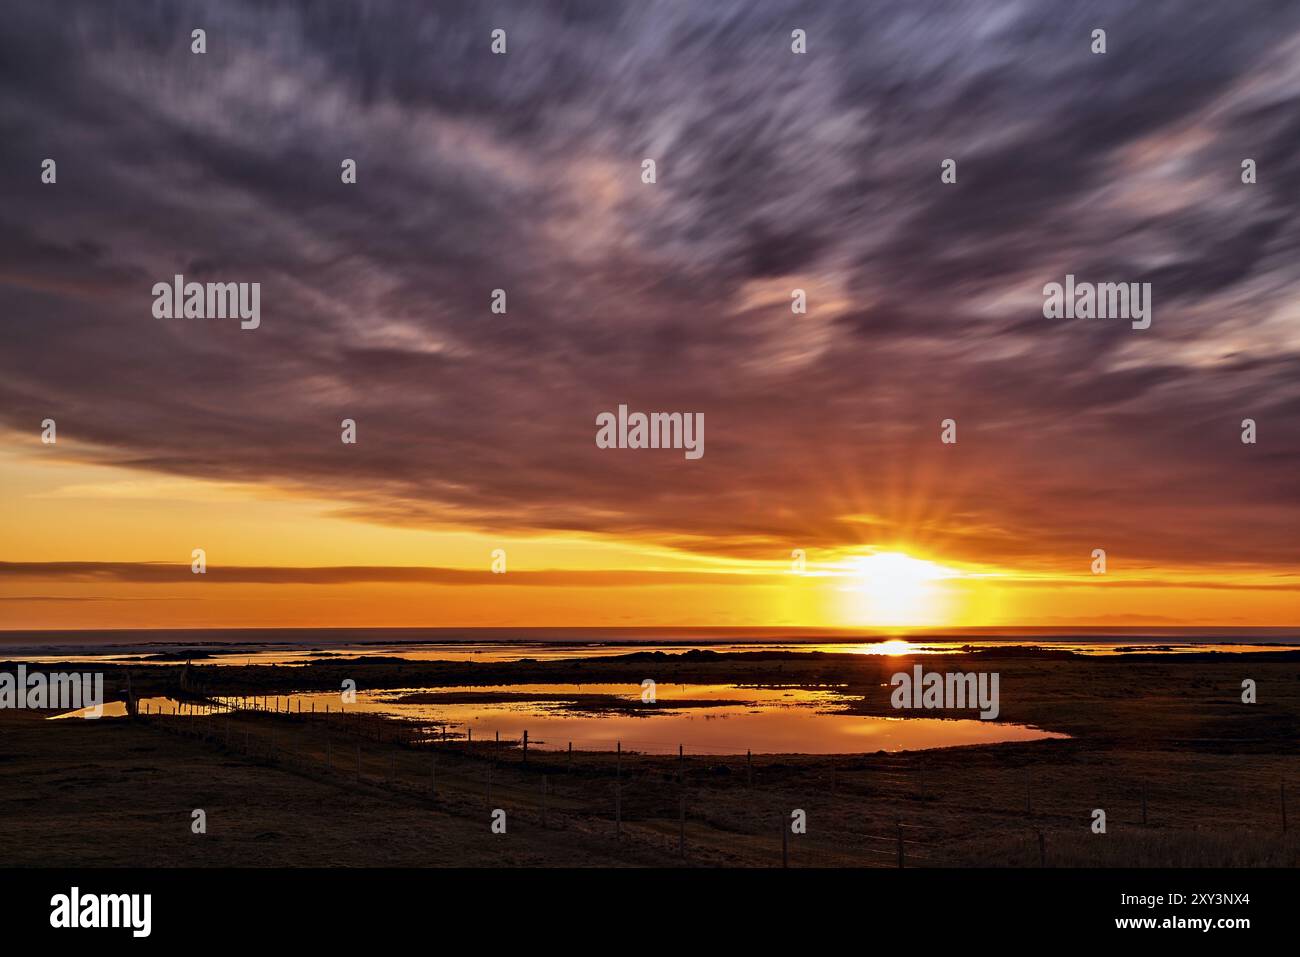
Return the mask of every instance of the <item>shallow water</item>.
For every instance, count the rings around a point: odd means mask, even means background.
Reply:
[[[358,693],[355,704],[341,705],[338,693],[316,693],[251,699],[221,699],[221,704],[307,712],[373,713],[438,726],[436,733],[484,744],[514,744],[528,731],[529,747],[542,750],[612,751],[618,749],[655,754],[677,754],[679,746],[687,754],[828,754],[907,750],[1068,737],[1034,727],[994,721],[913,717],[877,717],[843,713],[843,708],[856,699],[835,688],[779,688],[730,685],[658,684],[655,704],[642,704],[639,684],[534,684],[390,690]],[[406,694],[505,695],[505,700],[412,702],[399,700]],[[630,711],[571,706],[583,695],[609,695],[636,706]],[[176,713],[177,702],[169,698],[148,698],[140,700],[141,711]],[[105,704],[105,717],[125,715],[123,703]],[[674,706],[674,702],[703,702],[699,707]]]
[[[1173,654],[1216,651],[1238,653],[1295,650],[1300,646],[1281,643],[1271,644],[1200,642],[1181,642],[1158,639],[1113,641],[1039,640],[1029,638],[1010,640],[935,641],[894,639],[859,642],[790,642],[756,641],[717,643],[594,642],[589,644],[517,642],[513,641],[338,644],[307,644],[300,648],[206,645],[179,645],[180,653],[187,648],[195,653],[195,664],[223,666],[264,665],[303,665],[333,658],[367,658],[390,657],[413,661],[455,661],[510,662],[528,659],[544,661],[613,656],[653,651],[677,656],[693,650],[733,653],[782,651],[891,656],[954,653],[966,648],[1031,647],[1089,655],[1119,655],[1140,652]],[[149,655],[178,653],[178,645],[159,645],[148,649],[116,650],[81,647],[37,653],[3,655],[8,660],[31,663],[91,662],[142,665],[183,663],[184,659],[149,660]]]

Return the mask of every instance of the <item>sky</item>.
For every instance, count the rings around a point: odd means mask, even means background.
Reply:
[[[385,625],[1287,626],[1300,620],[1300,4],[1033,2],[260,3],[18,2],[0,38],[0,628]],[[191,281],[260,283],[261,323],[154,317],[153,285],[179,274]],[[1066,278],[1150,284],[1153,322],[1045,318],[1043,287]],[[595,418],[618,408],[703,414],[706,451],[598,448]],[[356,421],[356,444],[340,441],[342,419]],[[192,29],[206,30],[206,53],[191,52]],[[57,160],[57,182],[42,183],[43,159]],[[491,52],[493,29],[506,30],[506,54]],[[791,52],[793,29],[806,31],[807,53]],[[356,183],[341,182],[342,160],[356,160]],[[192,574],[193,549],[205,550],[207,573]],[[494,289],[507,292],[506,314],[491,312]],[[807,313],[792,313],[792,290],[806,292]]]

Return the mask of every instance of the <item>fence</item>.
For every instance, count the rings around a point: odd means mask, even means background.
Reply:
[[[959,863],[946,842],[953,829],[927,817],[934,808],[968,817],[995,815],[1023,824],[1023,864],[1049,865],[1056,833],[1085,829],[1076,807],[1061,811],[1038,799],[1030,770],[999,783],[996,802],[937,790],[929,779],[927,759],[920,755],[809,756],[806,768],[770,760],[756,766],[752,755],[700,754],[680,743],[676,755],[644,754],[637,747],[665,748],[665,742],[641,737],[611,752],[587,750],[581,740],[540,751],[525,731],[516,739],[473,739],[448,733],[446,726],[395,721],[374,712],[288,709],[287,698],[249,696],[186,703],[162,712],[144,701],[136,717],[156,728],[335,784],[373,789],[429,802],[454,815],[479,816],[500,806],[512,821],[549,829],[602,827],[611,840],[654,848],[685,862],[766,862],[777,866],[929,867]],[[1195,826],[1195,822],[1172,819],[1164,808],[1153,821],[1149,788],[1138,782],[1125,790],[1123,807],[1133,809],[1125,824],[1170,828]],[[1286,831],[1286,783],[1275,788],[1282,832]],[[792,814],[797,809],[808,812],[808,833],[792,832]]]

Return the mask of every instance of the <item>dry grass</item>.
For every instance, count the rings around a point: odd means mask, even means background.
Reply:
[[[318,716],[238,715],[207,720],[207,738],[184,734],[206,726],[186,718],[46,722],[31,712],[0,711],[0,862],[21,865],[187,865],[678,866],[680,800],[687,801],[686,865],[780,866],[782,826],[794,808],[807,812],[808,834],[790,837],[785,853],[791,866],[897,866],[900,823],[907,866],[1040,866],[1040,852],[1047,866],[1294,866],[1299,862],[1294,801],[1290,833],[1281,834],[1280,782],[1300,791],[1300,759],[1294,748],[1300,703],[1300,664],[1293,658],[1238,656],[1121,660],[982,655],[976,660],[926,658],[927,668],[988,668],[1002,673],[1003,718],[1071,732],[1073,739],[886,755],[761,757],[699,758],[596,754],[533,753],[525,767],[518,749],[437,747],[437,797],[428,792],[434,752],[377,721],[362,726],[365,733],[396,734],[396,740],[357,739]],[[473,679],[495,683],[582,680],[747,681],[809,684],[835,680],[863,690],[862,712],[878,708],[877,680],[908,661],[843,660],[840,656],[755,656],[751,659],[687,659],[474,666]],[[466,667],[329,664],[309,669],[206,669],[223,694],[263,688],[282,692],[334,681],[341,666],[364,687],[419,685],[433,670],[465,682]],[[163,691],[175,668],[133,674],[136,691]],[[1233,701],[1242,676],[1259,681],[1262,703],[1248,707]],[[488,812],[496,806],[508,811],[508,835],[491,835]],[[208,811],[208,834],[189,832],[194,807]],[[1089,832],[1094,807],[1107,811],[1107,834]],[[362,782],[356,780],[357,743],[362,747]]]

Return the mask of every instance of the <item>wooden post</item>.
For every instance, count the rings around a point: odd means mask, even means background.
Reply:
[[[467,750],[472,750],[472,727],[467,724]]]
[[[903,831],[901,820],[896,823],[897,845],[897,866],[901,869],[905,867],[905,856]]]
[[[681,794],[679,804],[679,857],[685,860],[685,835],[686,813],[686,799],[684,794]]]
[[[526,764],[528,756],[528,732],[525,728],[523,732],[522,744],[523,752],[523,763]]]

